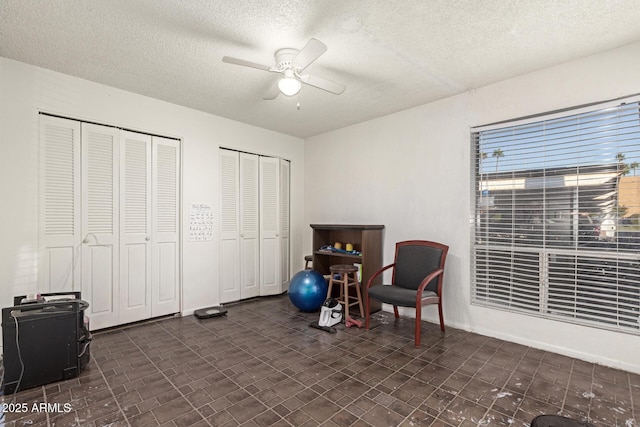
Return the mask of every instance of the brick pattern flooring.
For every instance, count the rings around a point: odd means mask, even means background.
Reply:
[[[370,331],[339,326],[335,335],[307,327],[319,314],[302,313],[292,306],[285,295],[229,305],[227,317],[199,320],[192,317],[165,319],[94,333],[91,362],[78,378],[20,392],[15,397],[15,403],[70,403],[70,412],[5,413],[2,426],[73,426],[90,427],[113,426],[296,426],[529,426],[533,417],[540,414],[559,414],[599,426],[640,426],[640,376],[551,353],[450,328],[443,335],[436,324],[423,323],[422,348],[413,348],[413,319],[395,320],[390,313],[375,313]],[[2,397],[7,404],[14,396]]]

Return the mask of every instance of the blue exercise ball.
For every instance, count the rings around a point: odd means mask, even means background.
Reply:
[[[325,301],[327,293],[328,287],[326,280],[320,273],[314,270],[304,270],[295,274],[291,279],[288,292],[289,298],[293,305],[299,309],[306,312],[313,312],[319,309]]]

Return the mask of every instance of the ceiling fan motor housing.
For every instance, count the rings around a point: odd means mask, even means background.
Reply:
[[[287,69],[295,69],[294,65],[292,62],[299,52],[299,50],[291,48],[283,48],[276,51],[275,55],[276,63],[276,69],[279,71],[283,71]]]

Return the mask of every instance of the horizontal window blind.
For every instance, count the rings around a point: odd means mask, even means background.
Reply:
[[[539,120],[472,132],[473,171],[472,268],[472,303],[554,319],[639,334],[640,328],[640,129],[640,113],[638,101],[623,104]]]

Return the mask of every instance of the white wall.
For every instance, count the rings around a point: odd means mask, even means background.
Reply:
[[[304,161],[302,140],[168,103],[0,57],[0,200],[2,204],[0,223],[0,306],[5,307],[11,305],[13,295],[37,292],[37,258],[38,236],[37,203],[38,112],[41,111],[180,138],[182,142],[182,230],[183,252],[182,291],[183,313],[219,303],[219,238],[217,225],[219,204],[218,179],[219,171],[218,152],[219,146],[285,158],[291,160],[291,236],[292,272],[302,268],[302,200]],[[212,242],[188,242],[188,214],[191,203],[211,203],[214,207],[216,225]]]
[[[640,373],[640,337],[517,315],[470,305],[470,216],[471,198],[470,153],[470,127],[618,97],[640,92],[640,42],[616,50],[553,67],[409,110],[311,138],[305,140],[305,159],[304,223],[385,224],[384,247],[385,264],[392,262],[395,242],[408,239],[423,239],[440,241],[450,246],[445,276],[444,315],[448,325]],[[437,322],[437,312],[435,306],[425,309],[424,319]],[[311,249],[311,229],[306,229],[304,247],[308,253]]]

